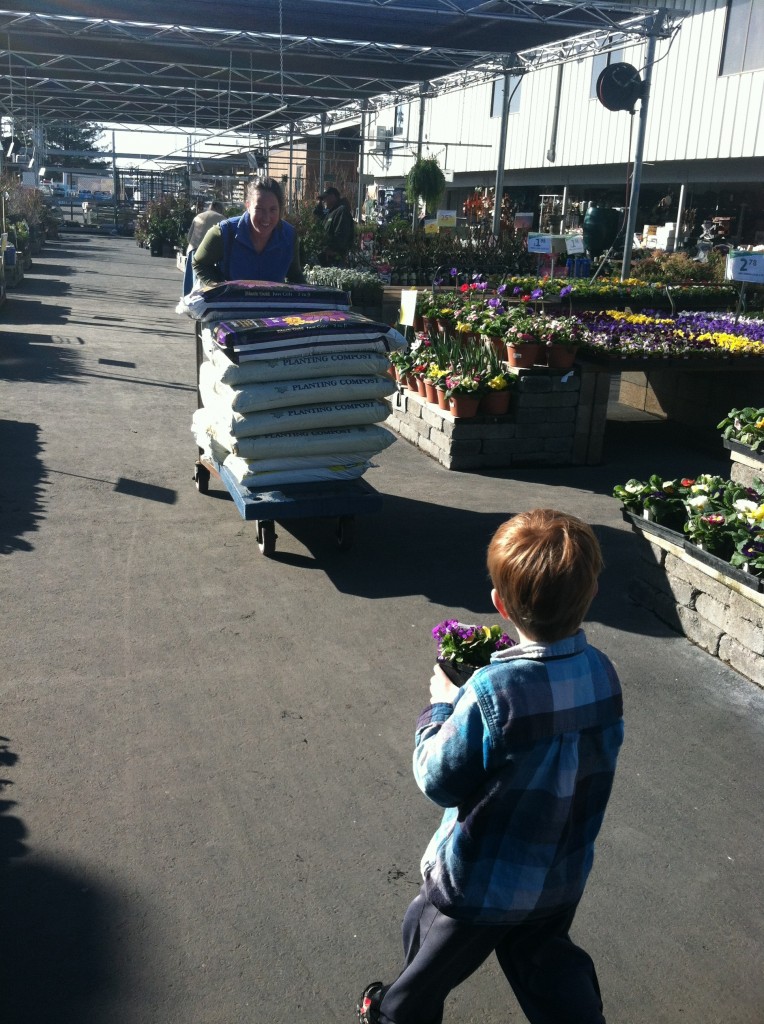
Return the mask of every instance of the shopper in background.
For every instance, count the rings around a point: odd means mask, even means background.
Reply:
[[[342,197],[336,188],[330,186],[319,197],[319,202],[314,212],[322,221],[324,240],[321,262],[323,266],[335,266],[343,264],[355,238],[355,226],[348,201]]]
[[[284,197],[280,184],[272,177],[251,181],[247,191],[245,213],[241,216],[223,220],[208,230],[192,258],[194,274],[201,285],[210,285],[229,280],[259,280],[279,282],[305,283],[299,253],[299,239],[295,228],[283,219]]]
[[[215,200],[207,203],[204,210],[196,215],[192,221],[187,234],[187,253],[197,249],[209,229],[226,218],[223,204],[219,201]]]

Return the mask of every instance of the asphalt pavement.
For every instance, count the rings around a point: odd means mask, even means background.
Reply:
[[[492,531],[510,514],[539,505],[565,508],[593,524],[608,562],[586,629],[619,667],[625,694],[626,740],[591,879],[573,931],[597,962],[609,1024],[762,1024],[764,1017],[763,811],[764,691],[666,628],[625,594],[637,547],[610,491],[631,476],[729,471],[725,451],[692,448],[669,425],[613,407],[602,466],[477,473],[450,473],[401,440],[380,455],[367,479],[385,497],[381,513],[358,518],[354,548],[340,551],[327,521],[279,526],[275,557],[266,560],[224,488],[201,496],[192,484],[195,363],[191,322],[174,314],[181,278],[172,260],[152,258],[130,239],[67,234],[49,244],[0,312],[0,773],[0,858],[4,883],[0,919],[3,1024],[323,1024],[354,1020],[353,1001],[367,982],[394,977],[400,959],[400,919],[418,884],[418,860],[441,813],[418,792],[410,771],[415,718],[428,699],[433,626],[446,616],[495,623],[483,561]],[[525,1019],[493,962],[452,994],[446,1024],[514,1024]]]

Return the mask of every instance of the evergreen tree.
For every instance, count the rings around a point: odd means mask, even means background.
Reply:
[[[80,152],[96,150],[101,139],[103,131],[100,125],[88,123],[73,124],[63,121],[50,121],[45,124],[45,136],[47,151],[47,163],[51,166],[85,168],[99,170],[108,169],[111,165],[108,160],[99,160],[82,157],[61,155],[61,150],[71,150]]]

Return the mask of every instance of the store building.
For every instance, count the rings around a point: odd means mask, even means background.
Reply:
[[[718,220],[719,235],[744,244],[764,244],[764,0],[666,0],[661,6],[675,12],[680,28],[670,37],[657,40],[651,71],[636,231],[647,225],[677,224],[676,245],[696,239],[704,219]],[[637,100],[633,111],[607,109],[596,95],[599,77],[606,65],[628,64],[644,79],[649,42],[645,40],[511,77],[503,185],[515,211],[533,213],[533,229],[554,230],[577,227],[589,202],[616,207],[627,205],[641,103]],[[422,156],[437,158],[449,181],[443,207],[456,210],[463,223],[474,223],[492,206],[498,160],[504,78],[498,77],[459,88],[437,83],[423,102]],[[414,98],[376,110],[365,126],[364,167],[379,188],[401,186],[417,154],[421,100]]]

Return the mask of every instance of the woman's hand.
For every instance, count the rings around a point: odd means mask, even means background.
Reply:
[[[459,688],[453,684],[440,666],[436,664],[434,667],[430,682],[431,703],[453,703],[459,693]]]

